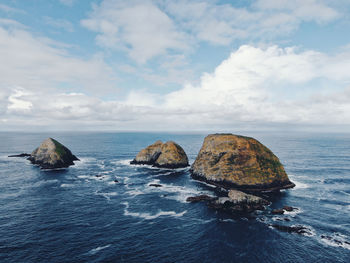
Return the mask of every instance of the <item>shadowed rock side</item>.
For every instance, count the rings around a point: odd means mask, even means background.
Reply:
[[[213,134],[207,136],[197,157],[191,168],[191,174],[194,179],[205,181],[214,185],[230,189],[230,188],[239,189],[250,191],[273,191],[283,189],[291,188],[295,186],[289,179],[282,165],[279,160],[269,149],[253,138],[229,134]]]
[[[28,159],[31,163],[39,165],[41,168],[46,169],[65,168],[71,166],[69,165],[74,165],[74,160],[80,160],[76,156],[72,154],[70,150],[60,143],[52,138],[49,138],[42,142],[42,143],[38,148],[33,151]]]
[[[181,168],[189,166],[188,162],[188,158],[184,150],[179,145],[174,142],[170,141],[163,143],[160,141],[158,141],[153,144],[140,151],[137,155],[134,160],[129,163],[134,164],[145,164],[152,165],[156,167],[171,168]]]

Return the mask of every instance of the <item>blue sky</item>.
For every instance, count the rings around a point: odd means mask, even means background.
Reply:
[[[195,131],[199,130],[228,131],[244,129],[287,129],[341,131],[348,131],[350,126],[350,3],[346,0],[272,0],[230,1],[188,0],[170,1],[162,0],[146,1],[97,0],[89,1],[67,0],[55,1],[33,0],[2,0],[0,4],[0,130],[55,130],[60,129],[77,130]]]

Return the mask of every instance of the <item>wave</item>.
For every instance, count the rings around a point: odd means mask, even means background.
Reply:
[[[111,246],[111,244],[107,244],[109,245],[102,246],[96,247],[98,248],[91,249],[88,253],[89,255],[93,255],[104,249],[105,249]]]
[[[304,189],[309,188],[309,185],[303,182],[302,182],[295,180],[295,177],[291,177],[291,181],[295,184],[295,187],[292,189]]]
[[[52,184],[56,184],[60,182],[58,181],[60,180],[55,179],[51,180],[39,181],[33,184],[32,187],[39,187]]]
[[[121,203],[125,205],[124,214],[126,216],[130,216],[143,219],[146,220],[152,220],[162,216],[181,217],[186,213],[187,213],[187,210],[183,211],[184,212],[177,213],[174,211],[159,211],[158,213],[154,214],[147,213],[131,212],[128,210],[129,206],[128,202]]]
[[[111,200],[111,197],[116,196],[119,194],[116,192],[101,192],[95,191],[95,193],[93,194],[101,196],[105,198],[109,201]]]
[[[325,235],[325,234],[320,236],[320,239],[323,243],[333,247],[341,247],[350,250],[350,241],[347,240],[348,237],[340,233],[334,233],[331,235]]]
[[[60,187],[65,188],[71,188],[75,186],[72,184],[61,184]]]

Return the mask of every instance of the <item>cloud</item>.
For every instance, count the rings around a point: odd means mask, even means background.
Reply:
[[[4,4],[0,4],[0,11],[2,11],[8,13],[23,13],[21,14],[25,13],[25,11],[20,9],[14,8]]]
[[[68,32],[74,32],[74,28],[73,24],[69,21],[64,19],[55,19],[51,17],[45,16],[43,18],[46,24],[47,24],[53,27],[60,29],[62,29]]]
[[[26,27],[13,20],[0,20],[0,56],[3,63],[0,64],[0,78],[1,80],[0,89],[19,86],[32,91],[39,91],[60,88],[64,89],[69,87],[72,91],[81,89],[92,92],[101,94],[115,90],[115,79],[113,70],[105,63],[101,55],[96,54],[87,59],[83,59],[75,57],[69,53],[69,46],[65,44],[40,36],[35,35],[27,30]]]
[[[28,111],[32,108],[33,104],[31,102],[24,99],[23,98],[23,97],[28,94],[19,89],[15,89],[13,94],[9,96],[8,101],[9,101],[9,105],[7,106],[7,110],[10,112],[15,111],[24,112]]]
[[[181,114],[187,114],[188,118],[195,120],[199,123],[226,125],[230,123],[240,123],[249,122],[268,123],[321,124],[325,122],[330,123],[345,123],[350,124],[350,115],[347,110],[350,104],[347,100],[335,101],[339,94],[348,97],[350,76],[345,73],[350,64],[349,53],[331,57],[319,52],[311,51],[300,52],[295,48],[281,48],[274,46],[265,49],[244,45],[234,52],[210,74],[206,73],[202,76],[200,84],[196,86],[187,85],[182,89],[168,94],[165,99],[165,107],[175,111],[179,109]],[[309,88],[322,82],[326,82],[329,86],[323,90],[319,87],[313,90]]]
[[[95,5],[93,11],[88,18],[81,21],[83,26],[97,33],[96,42],[101,46],[108,48],[124,50],[129,54],[131,58],[139,63],[145,63],[149,60],[160,55],[169,54],[176,52],[189,52],[202,42],[206,42],[212,45],[227,46],[238,40],[270,40],[290,33],[296,30],[303,21],[310,21],[321,23],[327,23],[341,17],[341,13],[324,1],[306,0],[284,0],[280,1],[274,0],[258,0],[245,7],[236,7],[232,4],[220,4],[216,1],[191,1],[187,0],[167,1],[156,0],[141,1],[135,0],[131,1],[109,0],[103,0],[100,5]]]
[[[132,59],[139,63],[143,63],[152,58],[166,53],[170,50],[183,50],[188,48],[186,41],[186,34],[177,30],[176,26],[170,17],[165,13],[154,3],[150,1],[127,1],[110,0],[108,1],[103,1],[100,6],[95,6],[93,11],[88,18],[81,21],[82,25],[87,28],[98,33],[96,40],[99,45],[109,48],[114,48],[126,50]]]
[[[10,126],[31,121],[50,128],[82,129],[139,130],[229,130],[246,127],[262,129],[271,126],[276,127],[281,126],[304,127],[308,125],[317,125],[322,126],[350,125],[350,77],[346,72],[350,65],[350,52],[346,49],[341,53],[331,56],[311,50],[300,50],[294,47],[282,48],[275,46],[264,48],[245,45],[232,52],[228,58],[220,63],[212,73],[204,73],[198,85],[187,85],[176,91],[164,95],[149,93],[145,90],[131,90],[126,98],[106,101],[82,92],[69,92],[61,93],[57,90],[53,92],[44,91],[30,92],[23,88],[15,87],[0,95],[0,102],[5,100],[10,109],[1,119],[7,120],[6,125]],[[333,73],[338,70],[342,72],[338,74]]]

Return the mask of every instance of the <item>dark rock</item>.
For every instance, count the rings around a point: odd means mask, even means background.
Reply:
[[[310,235],[311,230],[310,229],[306,227],[301,225],[291,226],[282,225],[274,224],[269,225],[274,228],[283,232],[294,233],[301,234],[305,234]]]
[[[115,183],[119,183],[119,182],[116,178],[114,181]]]
[[[297,209],[298,208],[296,208],[289,206],[285,206],[287,205],[283,206],[283,209],[286,211],[290,212]]]
[[[31,154],[23,153],[16,155],[10,155],[7,157],[27,157],[31,156]]]
[[[266,205],[270,204],[268,201],[259,197],[239,191],[235,190],[230,190],[227,197],[221,197],[209,203],[209,206],[216,209],[219,209],[231,212],[241,212],[248,213],[252,212],[256,210],[264,210]]]
[[[207,195],[198,195],[200,196],[189,197],[185,200],[188,202],[196,202],[207,201],[211,201],[215,199],[214,197],[211,197]]]
[[[42,143],[38,148],[33,151],[28,159],[31,163],[39,165],[41,168],[46,169],[65,168],[71,166],[69,165],[74,165],[74,161],[80,160],[74,155],[73,155],[69,149],[57,141],[51,138],[49,138],[42,142]]]
[[[94,176],[96,177],[100,178],[98,177],[103,177],[103,175],[99,174]]]
[[[149,186],[158,187],[162,187],[162,185],[160,184],[149,184]]]
[[[174,142],[170,141],[163,143],[160,141],[158,141],[153,144],[140,151],[135,158],[135,159],[130,162],[130,164],[145,164],[152,165],[156,167],[175,169],[176,168],[181,168],[189,166],[188,162],[188,158],[182,147]]]
[[[274,209],[270,212],[273,214],[284,214],[284,210],[282,209]]]
[[[196,159],[191,168],[191,174],[194,179],[201,180],[214,185],[230,189],[238,189],[251,192],[276,191],[282,189],[291,188],[295,186],[289,179],[282,165],[279,160],[269,149],[253,138],[229,134],[214,134],[206,136],[201,149]]]

